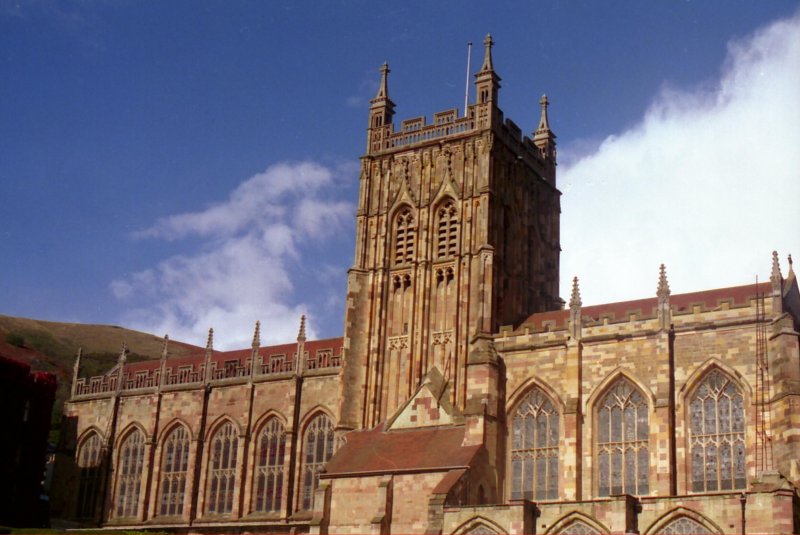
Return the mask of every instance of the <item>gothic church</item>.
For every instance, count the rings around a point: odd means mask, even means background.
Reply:
[[[58,453],[52,515],[105,530],[130,528],[186,533],[427,533],[431,534],[792,533],[800,528],[800,334],[800,292],[790,261],[785,278],[775,253],[768,283],[672,295],[663,265],[655,276],[653,297],[584,307],[576,278],[567,303],[558,296],[560,195],[556,179],[556,138],[549,126],[547,97],[542,97],[539,126],[528,136],[499,109],[500,79],[492,65],[492,39],[487,36],[482,67],[475,76],[476,100],[461,118],[456,109],[395,123],[386,65],[382,66],[380,89],[370,105],[366,153],[362,156],[354,264],[348,272],[343,338],[307,341],[302,321],[296,342],[263,348],[257,323],[250,349],[215,351],[210,331],[205,351],[189,357],[170,357],[167,338],[159,361],[127,363],[124,348],[116,366],[100,377],[80,377],[80,355],[64,417],[68,427]]]

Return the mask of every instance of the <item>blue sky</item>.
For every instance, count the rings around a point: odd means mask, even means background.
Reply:
[[[493,33],[495,67],[502,79],[500,106],[527,133],[536,127],[540,94],[550,96],[551,125],[558,136],[562,198],[562,296],[567,297],[571,276],[579,275],[585,304],[649,296],[655,292],[659,263],[666,262],[673,293],[746,283],[769,276],[770,251],[779,250],[786,274],[786,253],[800,254],[800,15],[796,1],[462,2],[17,2],[0,0],[0,296],[0,313],[53,320],[120,324],[200,344],[211,325],[222,348],[246,345],[256,319],[260,319],[265,343],[294,338],[300,313],[308,313],[314,336],[341,335],[345,271],[350,264],[359,155],[363,154],[368,102],[376,90],[380,63],[391,63],[390,89],[399,120],[463,105],[467,41],[474,42],[471,72],[479,68],[483,35]]]

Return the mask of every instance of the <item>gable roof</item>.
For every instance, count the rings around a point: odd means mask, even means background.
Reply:
[[[464,426],[421,428],[385,431],[383,424],[371,430],[352,431],[345,436],[345,442],[326,465],[326,470],[322,477],[332,478],[359,475],[372,475],[403,472],[426,471],[443,471],[468,467],[481,447],[480,445],[462,446],[465,430]]]

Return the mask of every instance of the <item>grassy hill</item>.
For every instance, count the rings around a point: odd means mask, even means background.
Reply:
[[[150,334],[111,325],[99,325],[55,322],[13,317],[0,315],[0,354],[29,364],[33,370],[54,373],[59,381],[53,415],[53,429],[58,430],[63,402],[68,398],[72,377],[72,369],[78,349],[82,348],[83,355],[80,376],[100,375],[115,365],[123,343],[127,344],[129,349],[128,362],[160,358],[164,339]],[[169,356],[181,356],[200,348],[185,343],[170,341]]]

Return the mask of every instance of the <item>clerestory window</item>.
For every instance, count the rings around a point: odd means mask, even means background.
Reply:
[[[644,397],[634,385],[624,378],[619,378],[597,404],[597,437],[596,446],[598,467],[597,471],[599,496],[605,496],[622,494],[641,495],[649,493],[649,407]]]
[[[322,413],[313,418],[307,427],[304,438],[302,478],[302,492],[301,501],[302,509],[309,510],[313,504],[313,496],[319,484],[319,475],[324,465],[333,455],[334,447],[334,435],[332,421]]]
[[[231,512],[233,508],[233,500],[236,478],[238,438],[236,429],[231,422],[227,422],[217,430],[211,441],[208,464],[207,491],[207,512],[211,514],[226,514]]]
[[[254,512],[269,512],[280,511],[284,480],[285,434],[284,427],[277,418],[272,417],[264,425],[258,439],[257,459],[255,475],[255,480]]]
[[[130,433],[121,445],[118,454],[119,461],[117,477],[116,502],[116,517],[135,517],[138,512],[139,502],[141,491],[141,481],[144,464],[145,440],[144,433],[137,429]]]
[[[532,389],[521,401],[513,412],[511,451],[512,481],[512,499],[545,500],[558,498],[559,414],[551,400],[539,387]]]
[[[712,370],[701,382],[691,397],[689,408],[690,429],[689,440],[692,461],[691,480],[691,488],[693,492],[702,492],[723,490],[742,489],[746,487],[745,466],[745,433],[744,400],[741,389],[725,374],[718,370]]]
[[[179,425],[172,430],[167,437],[162,447],[163,455],[160,475],[161,481],[159,514],[165,516],[182,515],[186,492],[186,486],[188,470],[189,450],[190,443],[189,434],[185,427]]]

